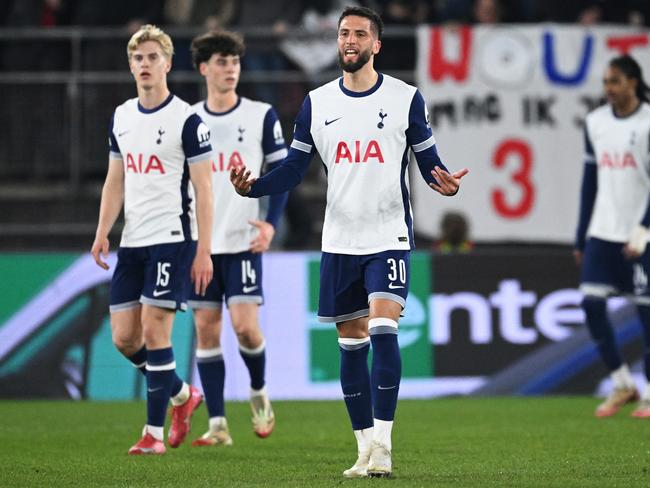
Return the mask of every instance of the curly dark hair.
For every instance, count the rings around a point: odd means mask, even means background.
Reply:
[[[243,56],[245,52],[245,45],[242,36],[238,33],[226,31],[211,31],[196,37],[192,40],[191,47],[192,61],[197,70],[202,62],[206,62],[216,53],[226,56],[228,55]]]

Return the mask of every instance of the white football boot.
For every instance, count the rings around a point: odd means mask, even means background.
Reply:
[[[391,451],[384,445],[374,440],[372,444],[367,470],[368,477],[389,477],[392,473],[392,466]]]

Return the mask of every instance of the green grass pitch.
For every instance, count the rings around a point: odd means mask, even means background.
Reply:
[[[208,420],[203,405],[195,416],[187,443],[161,457],[127,457],[127,449],[138,439],[146,410],[143,403],[27,402],[0,401],[0,487],[68,486],[173,487],[207,486],[293,486],[298,487],[374,485],[392,486],[511,487],[650,487],[650,420],[629,418],[630,406],[610,419],[596,419],[591,415],[598,400],[591,398],[530,397],[481,399],[464,398],[400,401],[393,438],[394,477],[390,479],[344,480],[340,473],[356,460],[355,444],[342,402],[274,402],[278,425],[269,439],[256,439],[251,430],[247,403],[227,403],[227,412],[234,443],[232,447],[192,448],[189,441],[204,432]]]

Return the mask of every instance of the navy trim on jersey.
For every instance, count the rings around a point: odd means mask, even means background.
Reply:
[[[428,121],[426,110],[426,103],[419,90],[416,90],[411,101],[408,118],[409,124],[406,130],[407,142],[413,149],[414,151],[418,151],[426,149],[431,145],[423,144],[433,138],[433,133]]]
[[[588,131],[586,124],[585,123],[584,134],[584,138],[585,154],[587,161],[591,163],[595,163],[595,154],[591,140]]]
[[[610,105],[611,111],[613,116],[617,119],[623,120],[631,117],[637,114],[637,112],[641,109],[643,105],[643,103],[641,100],[639,104],[637,107],[634,111],[627,115],[623,116],[617,115],[613,107],[613,106]]]
[[[236,104],[233,107],[226,111],[222,112],[217,112],[211,111],[208,107],[207,100],[204,102],[203,107],[204,105],[204,109],[209,115],[216,116],[223,116],[228,114],[232,112],[238,108],[240,106],[241,102],[241,96],[240,98],[238,95]]]
[[[378,77],[377,81],[373,87],[366,91],[362,92],[355,92],[348,89],[344,87],[343,80],[343,76],[339,80],[339,87],[344,94],[348,96],[357,98],[362,97],[368,96],[372,94],[378,90],[382,84],[383,80],[383,74],[378,72]]]
[[[297,149],[306,152],[315,152],[314,145],[314,141],[311,132],[312,112],[310,95],[307,95],[304,100],[300,110],[296,118],[294,126],[294,137],[291,148],[293,146],[293,142],[297,142],[306,147],[295,147]],[[308,151],[306,146],[310,146]]]
[[[181,180],[181,185],[180,190],[182,198],[182,213],[180,217],[183,232],[184,240],[188,241],[192,240],[189,211],[190,213],[190,207],[192,200],[189,194],[189,165],[186,158],[183,167],[183,174]]]
[[[182,134],[182,145],[184,153],[189,164],[206,160],[209,155],[212,151],[212,147],[210,141],[210,136],[208,128],[197,114],[190,114],[183,125]],[[204,129],[208,133],[199,134],[199,130],[203,124]],[[205,155],[207,157],[201,157]]]
[[[281,127],[280,128],[279,138],[276,138],[274,131],[276,123],[279,125],[279,119],[273,107],[270,107],[265,115],[263,123],[262,148],[264,156],[268,156],[276,152],[287,148],[282,134]]]
[[[410,245],[411,250],[415,249],[413,230],[413,223],[410,210],[410,204],[409,193],[406,181],[406,174],[409,162],[408,151],[408,146],[404,151],[400,174],[400,183],[405,214],[404,217],[406,226],[407,226]]]
[[[643,217],[640,223],[643,226],[647,228],[650,227],[650,197]]]
[[[110,119],[109,126],[109,149],[110,153],[120,154],[121,157],[121,151],[117,142],[117,138],[115,136],[113,131],[114,127],[114,112]]]
[[[145,108],[141,105],[139,100],[138,99],[137,105],[138,109],[141,113],[148,114],[154,113],[168,105],[172,100],[174,96],[171,92],[168,97],[159,105],[158,106],[151,109],[147,109]]]

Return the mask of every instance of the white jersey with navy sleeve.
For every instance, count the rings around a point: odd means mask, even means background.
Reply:
[[[344,87],[342,78],[331,82],[309,93],[298,116],[292,148],[306,152],[318,151],[325,165],[328,180],[327,203],[322,239],[322,250],[331,253],[359,255],[402,249],[407,250],[413,248],[413,231],[408,178],[409,147],[416,153],[434,147],[435,141],[429,125],[424,100],[416,88],[390,76],[380,74],[374,87],[363,93],[349,91]]]
[[[211,150],[209,129],[192,110],[189,104],[171,94],[160,106],[150,110],[143,108],[137,98],[126,101],[115,110],[109,134],[110,159],[122,160],[124,165],[124,206],[125,222],[120,246],[125,247],[139,247],[197,239],[196,221],[192,189],[189,177],[189,164],[209,159]]]
[[[615,115],[610,105],[603,106],[590,113],[586,119],[587,143],[587,164],[597,164],[597,179],[598,185],[595,203],[587,233],[588,236],[614,242],[627,242],[634,228],[640,224],[647,207],[650,193],[650,104],[642,103],[632,115],[622,118]]]
[[[212,240],[212,254],[237,253],[247,251],[257,231],[248,221],[259,218],[259,203],[257,199],[243,198],[237,194],[229,179],[230,170],[244,166],[251,171],[252,177],[259,178],[264,163],[270,164],[282,161],[287,153],[280,123],[272,105],[240,97],[235,107],[226,112],[218,113],[209,110],[205,102],[196,103],[193,108],[210,129],[213,149],[212,156],[212,183],[214,198],[214,214]]]

